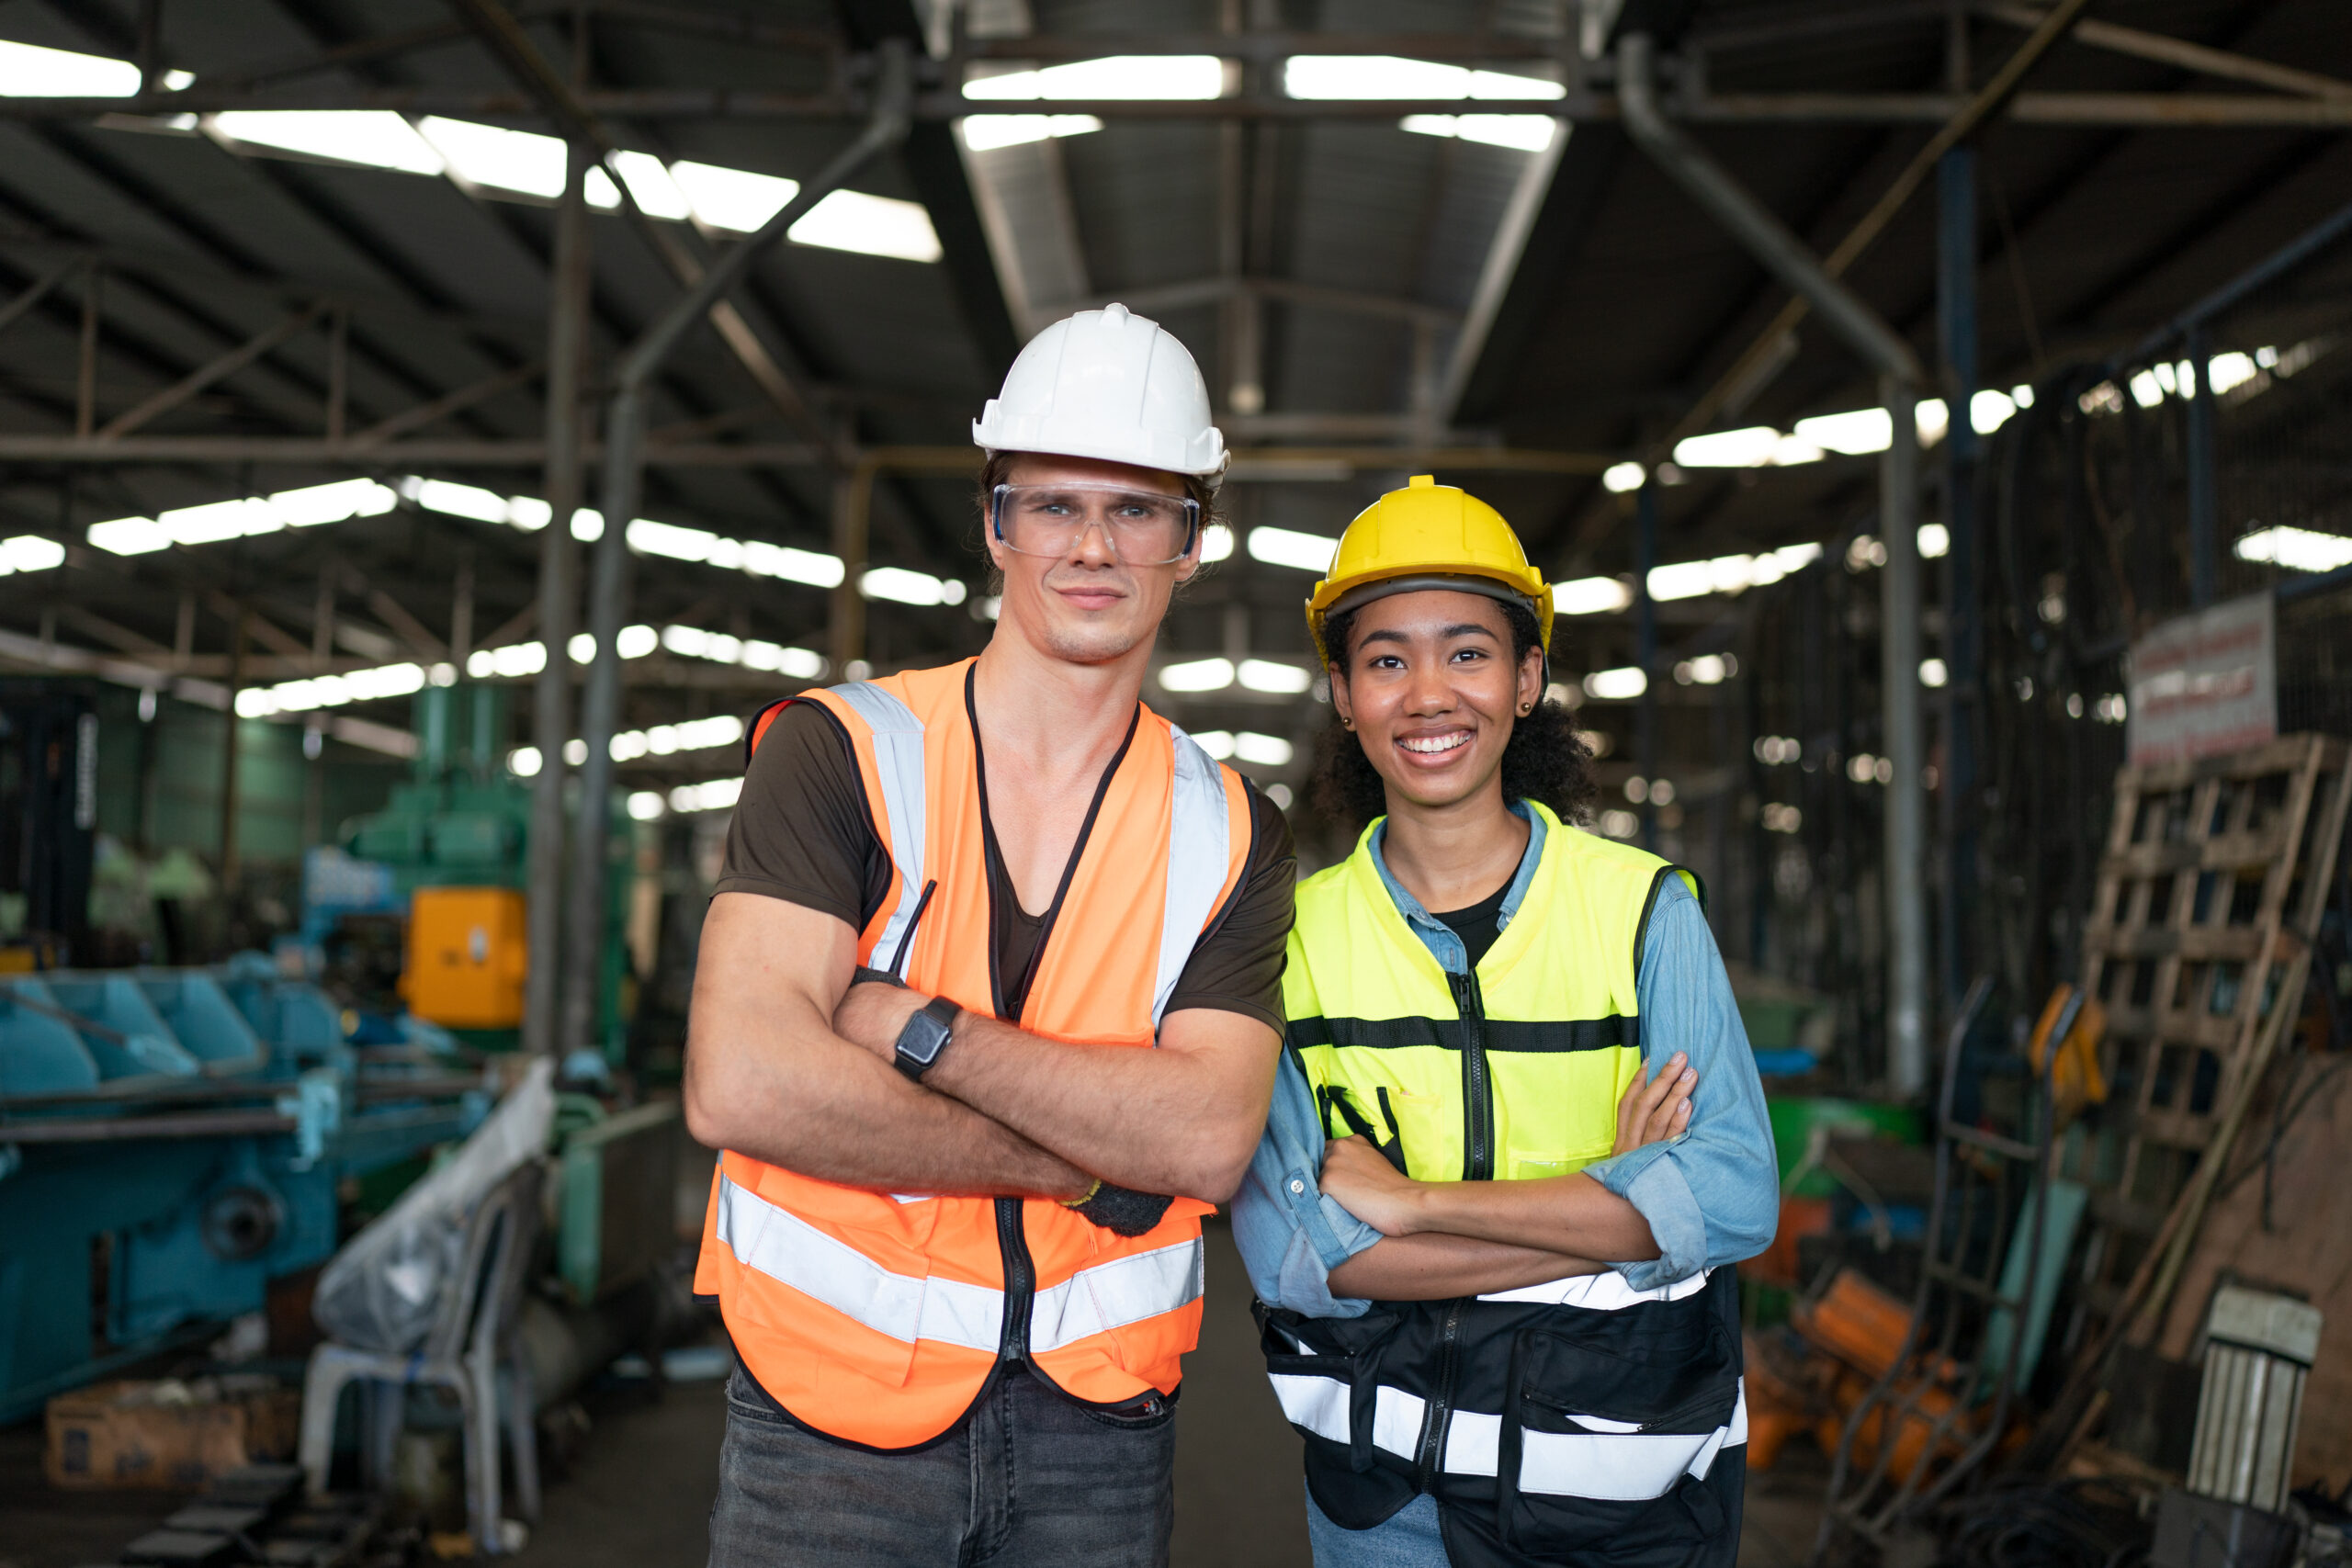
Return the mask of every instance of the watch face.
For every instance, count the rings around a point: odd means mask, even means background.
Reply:
[[[917,1012],[905,1025],[897,1044],[899,1054],[925,1065],[933,1060],[949,1037],[949,1027],[926,1013]]]

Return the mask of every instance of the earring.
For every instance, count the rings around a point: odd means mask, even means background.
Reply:
[[[1532,703],[1523,703],[1521,707],[1521,711],[1522,715],[1530,714],[1533,705]]]

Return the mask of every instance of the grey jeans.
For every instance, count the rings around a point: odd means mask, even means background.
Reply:
[[[964,1424],[933,1446],[913,1452],[875,1453],[834,1443],[791,1423],[740,1367],[731,1377],[718,1491],[710,1519],[710,1568],[983,1568],[1070,1562],[1095,1568],[1165,1568],[1172,1523],[1173,1405],[1157,1398],[1134,1415],[1089,1410],[1018,1369],[1006,1369]]]

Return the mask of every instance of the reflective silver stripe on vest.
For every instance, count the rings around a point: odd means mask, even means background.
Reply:
[[[714,1234],[740,1262],[896,1340],[934,1340],[993,1354],[1002,1340],[1004,1295],[997,1289],[933,1276],[919,1277],[893,1273],[831,1235],[721,1176]],[[1176,1310],[1201,1297],[1204,1288],[1204,1246],[1198,1238],[1090,1267],[1034,1295],[1029,1342],[1034,1352],[1048,1351]]]
[[[1152,1011],[1155,1029],[1225,885],[1231,848],[1227,797],[1219,764],[1180,728],[1170,723],[1174,756],[1172,805],[1167,864],[1166,894]]]
[[[1640,1500],[1664,1495],[1686,1473],[1703,1480],[1724,1449],[1743,1447],[1747,1441],[1747,1416],[1743,1377],[1730,1421],[1710,1434],[1644,1434],[1625,1424],[1583,1415],[1568,1418],[1593,1430],[1583,1433],[1555,1433],[1522,1428],[1520,1486],[1521,1492],[1609,1500]],[[1287,1420],[1342,1446],[1351,1442],[1351,1390],[1345,1381],[1303,1374],[1269,1374]],[[1501,1417],[1497,1414],[1460,1411],[1451,1416],[1441,1461],[1443,1472],[1489,1477],[1498,1474]],[[1375,1445],[1405,1460],[1415,1458],[1426,1409],[1424,1399],[1384,1383],[1376,1387],[1372,1437]]]
[[[836,685],[830,690],[855,712],[871,730],[876,773],[888,822],[889,852],[901,879],[899,898],[870,956],[876,967],[888,964],[897,953],[921,898],[924,879],[926,837],[924,732],[922,722],[900,698],[872,682],[857,682]]]

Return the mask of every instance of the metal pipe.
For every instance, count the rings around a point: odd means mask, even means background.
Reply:
[[[903,141],[910,126],[911,65],[905,43],[894,39],[877,48],[873,115],[865,130],[761,227],[712,263],[696,286],[673,303],[622,356],[616,369],[604,454],[604,530],[596,544],[588,626],[596,645],[582,701],[582,739],[585,746],[574,836],[563,1006],[563,1042],[573,1049],[594,1041],[610,841],[611,739],[618,716],[621,662],[616,642],[628,606],[630,563],[626,534],[639,502],[650,381],[689,330],[741,279],[752,260],[868,161]]]
[[[562,940],[565,745],[571,731],[571,677],[568,648],[578,599],[578,555],[570,523],[582,497],[582,395],[591,239],[584,197],[587,150],[574,143],[569,154],[567,186],[558,215],[552,270],[547,383],[545,494],[551,518],[541,533],[537,619],[547,654],[534,690],[533,737],[541,764],[534,784],[526,871],[526,964],[521,1039],[526,1051],[551,1055],[559,1046]]]
[[[2186,444],[2189,571],[2192,606],[2200,610],[2215,603],[2218,590],[2218,450],[2217,412],[2210,369],[2210,343],[2202,322],[2190,328],[2187,337],[2188,360],[2195,384],[2188,399]]]
[[[1913,1098],[1927,1088],[1927,927],[1919,650],[1918,460],[1915,388],[1898,377],[1887,376],[1880,385],[1892,426],[1890,445],[1882,460],[1881,525],[1887,558],[1881,580],[1883,746],[1892,770],[1885,800],[1883,883],[1888,925],[1887,1076],[1889,1090],[1900,1099]]]
[[[1883,881],[1888,925],[1888,1080],[1894,1093],[1908,1099],[1927,1083],[1925,855],[1920,737],[1917,398],[1925,372],[1910,346],[1814,256],[1797,237],[1665,118],[1657,104],[1648,37],[1634,32],[1619,40],[1619,97],[1627,131],[1661,169],[1746,245],[1766,269],[1809,302],[1831,329],[1878,375],[1891,426],[1891,443],[1882,464],[1881,519],[1888,558],[1882,578],[1883,745],[1893,773],[1887,787]]]

